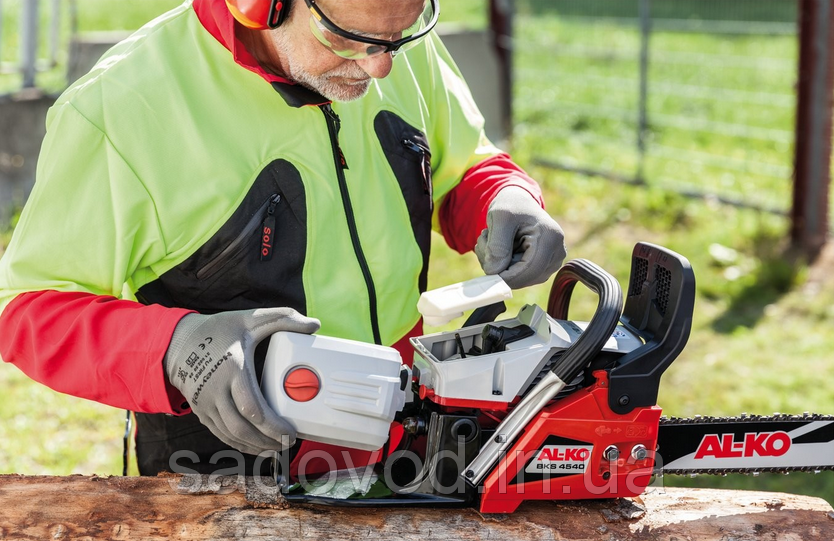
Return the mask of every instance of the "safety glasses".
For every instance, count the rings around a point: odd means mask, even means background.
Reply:
[[[325,16],[319,8],[314,0],[304,0],[311,13],[310,23],[311,31],[320,42],[338,56],[352,60],[356,60],[388,53],[395,55],[414,46],[431,31],[438,21],[439,9],[438,0],[428,0],[422,13],[412,25],[398,34],[398,39],[392,40],[382,40],[346,31],[339,27]]]

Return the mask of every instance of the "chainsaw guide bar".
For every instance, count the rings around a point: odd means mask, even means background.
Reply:
[[[657,460],[654,471],[656,475],[711,475],[810,472],[817,473],[834,470],[834,416],[807,413],[796,415],[778,413],[770,416],[748,415],[725,417],[698,416],[693,418],[660,417],[657,455],[664,461]]]

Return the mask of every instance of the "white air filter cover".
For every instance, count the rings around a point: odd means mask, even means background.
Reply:
[[[403,367],[400,355],[394,348],[336,338],[279,331],[271,337],[265,363],[261,385],[267,404],[296,429],[299,438],[358,449],[375,450],[383,446],[388,439],[390,426],[396,413],[404,407],[405,399],[400,372]]]
[[[474,309],[512,298],[512,289],[497,275],[488,275],[467,281],[424,292],[419,299],[417,307],[427,326],[441,326],[463,315],[464,311]]]

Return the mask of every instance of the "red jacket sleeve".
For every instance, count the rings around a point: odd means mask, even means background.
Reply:
[[[486,217],[489,205],[499,191],[508,186],[516,186],[524,188],[544,207],[541,190],[538,184],[506,154],[500,154],[482,161],[469,169],[459,184],[447,194],[439,210],[439,216],[441,231],[448,245],[460,253],[464,253],[473,249],[482,230],[486,228]]]
[[[15,365],[31,378],[57,391],[138,412],[183,414],[189,411],[181,394],[168,383],[163,366],[163,360],[175,326],[188,310],[167,308],[157,305],[144,306],[136,302],[78,292],[61,292],[48,290],[20,294],[11,301],[0,316],[0,355],[5,361]]]

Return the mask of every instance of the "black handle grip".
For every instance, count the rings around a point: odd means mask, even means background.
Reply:
[[[555,319],[566,319],[571,296],[576,283],[581,283],[599,296],[597,309],[586,329],[555,365],[551,371],[563,381],[570,383],[579,373],[602,349],[611,336],[619,321],[623,304],[623,295],[619,283],[607,272],[592,262],[582,259],[575,259],[567,263],[559,270],[552,286],[548,304],[548,314]]]

